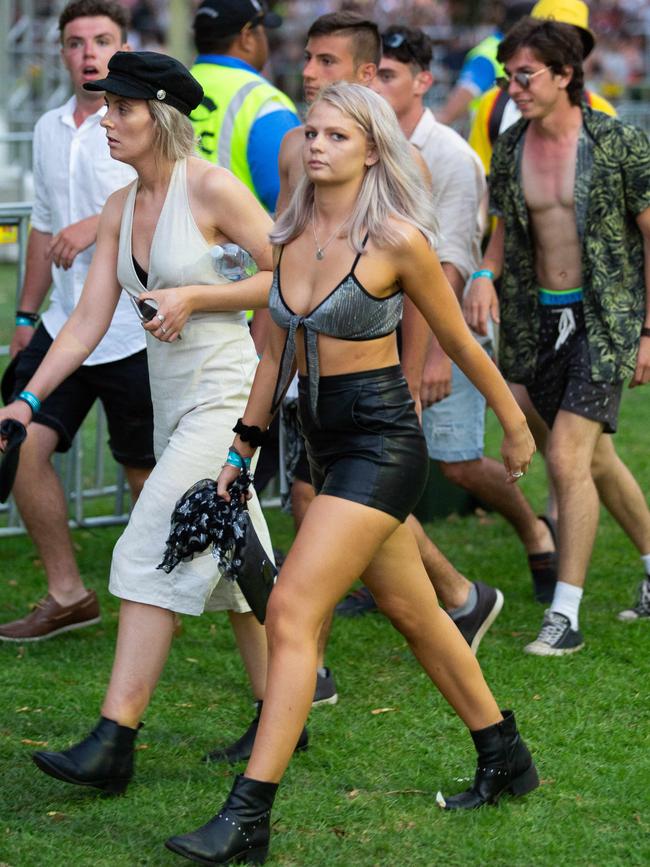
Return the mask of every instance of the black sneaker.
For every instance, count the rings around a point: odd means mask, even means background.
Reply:
[[[476,654],[481,641],[485,634],[499,614],[503,606],[504,598],[501,591],[478,581],[473,582],[477,592],[477,601],[473,610],[467,614],[456,618],[452,618],[474,654]]]
[[[618,619],[625,622],[630,622],[645,619],[650,619],[650,576],[647,576],[639,585],[637,604],[632,608],[621,611],[618,615]]]
[[[579,630],[573,630],[569,619],[566,615],[547,609],[544,615],[543,624],[536,640],[526,646],[523,652],[540,656],[557,656],[570,654],[579,651],[584,645],[584,639]]]
[[[351,592],[336,606],[335,613],[340,616],[351,617],[362,616],[368,613],[373,613],[378,611],[378,607],[370,591],[364,586],[357,590]]]
[[[316,707],[322,705],[335,705],[338,701],[338,695],[336,689],[336,685],[331,670],[325,667],[325,674],[321,675],[318,671],[315,693],[312,703],[312,707]]]

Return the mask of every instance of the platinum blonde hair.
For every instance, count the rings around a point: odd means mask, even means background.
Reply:
[[[153,146],[157,156],[165,161],[174,162],[192,155],[195,150],[196,138],[193,127],[189,119],[174,107],[156,100],[147,100],[149,111],[154,122],[154,139]]]
[[[357,84],[339,83],[325,87],[311,107],[310,113],[319,102],[326,102],[354,121],[364,134],[378,157],[377,162],[366,170],[354,210],[344,227],[347,231],[350,245],[356,252],[362,252],[365,232],[378,247],[395,246],[402,240],[404,233],[394,222],[395,218],[415,226],[426,238],[430,246],[434,246],[437,235],[437,227],[432,194],[424,182],[418,166],[410,152],[411,148],[399,126],[394,110],[383,98],[368,88]],[[270,234],[271,243],[286,244],[301,234],[311,220],[314,201],[314,184],[303,174],[286,210],[276,222]]]

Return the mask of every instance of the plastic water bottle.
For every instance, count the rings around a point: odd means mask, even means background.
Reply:
[[[210,253],[215,271],[223,277],[230,281],[237,281],[251,276],[257,272],[257,266],[254,260],[246,250],[233,243],[212,246]]]

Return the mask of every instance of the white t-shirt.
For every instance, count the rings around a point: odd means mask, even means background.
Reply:
[[[436,121],[432,112],[427,107],[409,140],[420,152],[431,173],[434,202],[439,225],[439,241],[437,245],[437,253],[441,262],[454,265],[466,282],[481,261],[481,247],[482,229],[480,217],[482,205],[487,189],[483,168],[477,155],[464,139],[450,127]]]
[[[111,158],[105,132],[99,125],[106,108],[87,118],[77,129],[73,117],[76,101],[74,95],[66,104],[43,115],[35,126],[33,143],[35,199],[31,217],[32,226],[40,231],[54,234],[71,224],[100,213],[109,195],[136,178],[132,168]],[[95,248],[93,245],[77,255],[70,269],[66,270],[52,265],[52,289],[50,305],[41,318],[50,337],[55,338],[78,302]],[[126,293],[122,293],[109,330],[84,364],[91,365],[110,362],[127,357],[145,348],[145,335]]]

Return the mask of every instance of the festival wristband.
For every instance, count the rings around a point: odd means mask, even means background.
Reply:
[[[225,464],[230,465],[240,470],[249,470],[251,462],[251,458],[244,458],[235,448],[230,448],[228,454]]]
[[[641,337],[650,337],[650,327],[643,326],[641,329]]]
[[[31,392],[27,391],[22,391],[17,395],[17,399],[23,401],[29,405],[34,416],[40,410],[41,406],[41,402],[36,395]]]
[[[472,274],[471,281],[479,278],[484,277],[493,281],[494,279],[494,272],[489,269],[479,269]]]
[[[34,327],[37,325],[39,318],[38,314],[27,311],[17,310],[16,313],[16,318],[15,322],[16,326],[29,326]]]

